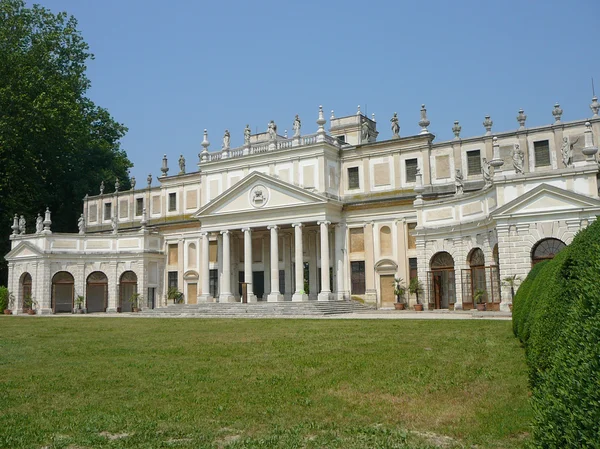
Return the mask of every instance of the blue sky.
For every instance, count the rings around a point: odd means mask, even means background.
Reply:
[[[322,103],[328,119],[332,108],[337,116],[354,114],[359,103],[363,111],[376,114],[380,141],[391,136],[389,117],[398,112],[402,136],[417,134],[420,104],[425,103],[436,140],[451,139],[453,120],[460,120],[463,137],[484,134],[483,117],[490,114],[496,131],[517,129],[516,114],[523,107],[530,127],[552,123],[552,107],[557,100],[564,110],[563,121],[590,117],[591,76],[600,94],[600,61],[597,50],[600,1],[436,1],[281,1],[101,0],[46,0],[38,2],[55,12],[66,11],[76,17],[81,31],[96,58],[89,63],[88,75],[93,84],[89,96],[130,129],[122,144],[135,165],[131,172],[143,184],[148,173],[159,175],[162,156],[166,152],[173,175],[179,154],[186,156],[188,172],[196,169],[203,129],[208,128],[212,151],[220,148],[225,128],[230,130],[232,146],[242,145],[244,125],[264,132],[270,119],[276,121],[279,133],[291,128],[295,113],[301,115],[303,135],[315,132],[318,107]]]

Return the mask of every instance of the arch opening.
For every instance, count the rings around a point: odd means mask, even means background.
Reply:
[[[52,279],[52,292],[51,299],[52,309],[54,313],[71,313],[74,307],[74,279],[70,272],[62,271],[55,274]]]
[[[107,307],[108,299],[108,279],[104,272],[98,271],[94,271],[88,277],[86,283],[86,307],[88,313],[101,312],[105,312]]]
[[[118,312],[133,312],[132,301],[133,297],[137,292],[137,276],[135,272],[131,271],[126,271],[120,276],[119,287],[119,303]],[[138,303],[138,308],[142,305]]]
[[[428,289],[429,307],[437,309],[447,309],[453,307],[456,299],[455,272],[454,267],[454,258],[447,252],[443,251],[433,255],[430,261],[430,270],[428,273]]]
[[[545,260],[549,260],[554,258],[560,251],[566,247],[566,244],[562,241],[558,239],[554,238],[547,238],[539,241],[534,245],[532,249],[531,256],[532,266]]]

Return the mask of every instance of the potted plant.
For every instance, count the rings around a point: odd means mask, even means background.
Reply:
[[[479,289],[474,292],[473,296],[475,303],[476,301],[477,306],[476,306],[478,311],[485,311],[486,309],[486,294],[487,294],[486,290],[480,289]]]
[[[132,312],[139,312],[140,310],[139,305],[140,301],[142,298],[140,293],[135,292],[131,295],[130,299],[132,310]]]
[[[394,277],[393,285],[394,289],[394,294],[396,298],[395,309],[398,310],[404,310],[406,306],[404,300],[404,296],[406,291],[406,287],[402,278]]]
[[[173,300],[174,305],[175,304],[179,304],[183,303],[184,297],[183,293],[178,290],[177,287],[171,287],[168,289],[167,298],[169,300]]]
[[[33,306],[33,299],[31,295],[27,294],[24,298],[23,303],[23,311],[26,313],[31,314]]]
[[[421,304],[419,298],[419,294],[423,292],[423,288],[422,284],[417,277],[415,277],[410,280],[408,288],[410,294],[414,294],[416,298],[416,303],[414,306],[414,311],[423,311],[423,304]]]
[[[4,314],[8,315],[12,314],[12,310],[14,306],[14,295],[9,291],[7,287],[2,286],[0,289],[0,309],[2,309]]]
[[[511,295],[511,304],[509,304],[510,309],[512,312],[512,302],[514,301],[515,291],[515,287],[521,282],[521,278],[520,277],[516,275],[511,275],[513,276],[508,276],[503,279],[502,284],[506,286],[510,287]]]
[[[75,303],[76,307],[73,312],[73,313],[77,313],[82,314],[84,313],[83,305],[85,301],[85,300],[84,296],[80,295],[78,295],[75,300]]]

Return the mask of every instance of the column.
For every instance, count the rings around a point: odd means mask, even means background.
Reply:
[[[304,225],[301,223],[296,223],[291,225],[294,227],[295,255],[295,291],[292,297],[292,301],[304,301],[308,300],[308,294],[304,290],[304,273],[303,250],[303,240],[302,229]]]
[[[252,233],[251,228],[243,228],[242,230],[244,233],[244,282],[248,284],[247,289],[248,302],[258,302],[253,290],[252,252]]]
[[[316,300],[318,293],[318,282],[317,275],[318,271],[317,262],[317,231],[310,231],[308,235],[309,269],[309,292],[308,292],[310,300]]]
[[[201,252],[201,289],[202,293],[199,297],[199,302],[211,302],[213,298],[212,298],[210,294],[209,269],[209,241],[208,232],[200,232],[202,245]]]
[[[284,297],[279,291],[279,270],[278,231],[279,227],[274,225],[266,227],[270,230],[270,260],[271,282],[271,290],[267,298],[267,302],[272,302],[283,301]]]
[[[345,223],[339,223],[335,225],[335,250],[336,272],[336,291],[338,300],[350,299],[350,294],[346,287],[347,283],[346,282],[346,247],[345,243],[346,239],[346,230],[347,228]]]
[[[329,269],[329,230],[330,221],[322,221],[318,223],[320,227],[320,239],[321,245],[320,249],[321,261],[321,291],[318,296],[318,301],[329,301],[331,292],[330,288]]]
[[[292,289],[292,275],[291,240],[292,237],[290,233],[283,233],[283,254],[285,286],[284,299],[288,301],[291,300],[293,292]]]
[[[220,293],[219,298],[219,302],[225,303],[226,302],[235,302],[235,298],[231,291],[231,259],[230,236],[230,230],[221,231],[222,238],[223,256]]]

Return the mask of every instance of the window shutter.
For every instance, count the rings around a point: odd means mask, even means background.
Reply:
[[[481,174],[481,165],[480,150],[476,150],[472,151],[467,151],[467,167],[468,175],[471,176]]]
[[[406,182],[416,182],[417,167],[418,167],[417,159],[409,159],[405,161],[406,167]]]
[[[551,166],[550,157],[549,141],[545,140],[541,141],[534,142],[535,162],[535,167]]]

